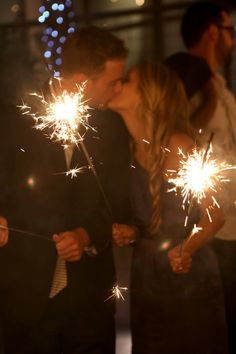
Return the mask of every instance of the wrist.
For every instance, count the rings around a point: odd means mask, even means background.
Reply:
[[[87,232],[84,228],[80,227],[76,229],[75,230],[75,231],[80,240],[80,241],[82,244],[83,248],[85,248],[91,246],[91,241],[89,236]]]
[[[132,230],[132,237],[133,241],[137,241],[136,240],[138,237],[140,233],[138,227],[133,225],[129,225]]]

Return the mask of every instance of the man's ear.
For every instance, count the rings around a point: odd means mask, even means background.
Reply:
[[[79,84],[88,80],[88,76],[86,74],[82,73],[77,73],[72,76],[74,77],[71,77],[71,81],[73,81],[76,85],[76,83]]]
[[[208,28],[207,31],[209,37],[212,41],[216,41],[218,39],[219,35],[219,30],[215,24],[211,24]]]

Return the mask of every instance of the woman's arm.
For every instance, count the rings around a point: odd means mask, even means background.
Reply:
[[[222,209],[213,204],[212,199],[208,196],[200,203],[201,213],[201,217],[196,227],[200,230],[196,233],[187,237],[183,244],[183,250],[191,255],[192,255],[199,249],[212,239],[213,237],[220,229],[224,224],[225,220],[224,213]],[[208,215],[207,210],[210,210],[210,216]]]
[[[187,272],[191,264],[191,256],[198,250],[211,240],[216,233],[223,225],[225,221],[222,208],[218,208],[215,204],[212,197],[212,192],[210,193],[206,192],[206,196],[199,205],[201,212],[200,220],[196,226],[199,231],[196,233],[190,234],[183,242],[183,243],[170,250],[168,254],[173,271],[179,273]],[[185,156],[186,155],[191,152],[193,144],[190,138],[182,134],[174,134],[170,140],[170,155],[167,159],[167,169],[178,170],[181,157],[177,152],[180,147]],[[208,211],[210,212],[210,218],[208,213]],[[216,192],[214,198],[216,198]]]
[[[191,264],[192,257],[197,250],[198,250],[211,240],[218,231],[223,225],[225,221],[224,216],[222,209],[215,206],[211,211],[211,222],[206,211],[202,208],[209,207],[211,203],[207,204],[208,198],[206,198],[205,202],[201,204],[202,214],[201,218],[196,226],[199,231],[195,233],[189,235],[183,242],[183,243],[178,245],[169,251],[168,254],[169,259],[173,272],[178,273],[185,273],[189,271]]]

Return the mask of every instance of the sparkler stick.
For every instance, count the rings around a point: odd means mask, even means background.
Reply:
[[[44,235],[31,232],[16,228],[0,225],[0,229],[2,229],[16,232],[22,234],[30,236],[39,238],[49,242],[54,243],[53,239],[49,238]],[[89,247],[85,247],[84,249],[87,254],[90,254],[90,249]],[[121,289],[123,289],[122,287]]]
[[[51,238],[47,238],[46,236],[39,234],[31,232],[16,228],[4,226],[2,225],[0,225],[0,229],[8,230],[11,231],[23,234],[34,237],[40,238],[50,242],[54,242],[53,241]]]
[[[211,132],[208,142],[207,147],[205,151],[205,153],[203,157],[202,168],[206,162],[206,159],[210,149],[210,147],[214,137],[214,132]]]
[[[24,114],[30,115],[36,122],[35,128],[38,129],[43,130],[48,127],[52,129],[52,134],[48,137],[57,141],[61,141],[63,146],[67,146],[69,144],[75,145],[78,149],[80,147],[94,176],[106,207],[112,220],[113,220],[113,216],[111,207],[105,193],[99,177],[95,168],[94,167],[82,137],[79,131],[79,126],[82,125],[87,129],[91,129],[95,131],[95,129],[88,124],[88,120],[89,116],[88,111],[90,108],[87,104],[88,100],[84,100],[84,91],[86,82],[76,86],[78,90],[74,93],[68,93],[67,91],[63,90],[59,96],[52,92],[52,101],[46,101],[44,97],[35,93],[31,95],[36,97],[44,107],[46,111],[44,115],[37,115],[31,112],[31,107],[24,104],[20,107]],[[75,171],[71,171],[71,176],[74,176],[78,169]],[[50,83],[51,91],[53,92],[52,82],[51,80]],[[61,81],[59,78],[58,82],[61,90]]]
[[[83,139],[79,139],[79,143],[81,148],[88,163],[95,178],[98,186],[103,198],[105,204],[110,216],[112,220],[114,219],[113,216],[112,210],[110,204],[102,186],[99,176],[98,177],[97,172],[93,165],[87,150],[83,141]],[[79,131],[78,134],[80,135]],[[78,145],[77,146],[78,148]]]

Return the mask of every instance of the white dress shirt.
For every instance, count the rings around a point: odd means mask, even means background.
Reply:
[[[219,97],[215,111],[209,123],[200,136],[200,143],[205,147],[211,133],[214,132],[214,137],[212,143],[214,156],[220,161],[224,161],[229,164],[236,165],[236,103],[235,98],[231,91],[226,86],[226,81],[220,74],[216,74],[216,79],[218,94]],[[218,238],[228,240],[236,240],[236,170],[232,170],[227,173],[227,177],[231,178],[229,182],[222,185],[222,192],[220,196],[220,204],[224,210],[226,221],[224,225],[215,237]],[[191,108],[195,109],[200,99],[199,97],[195,96],[191,104]]]

